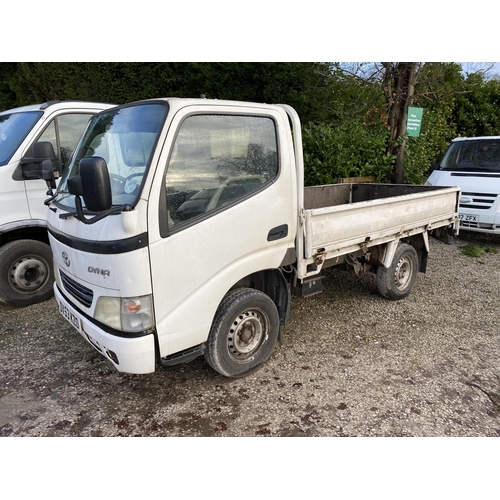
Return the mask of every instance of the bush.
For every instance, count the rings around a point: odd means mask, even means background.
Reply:
[[[375,176],[378,183],[385,181],[394,161],[394,156],[386,154],[387,142],[389,138],[389,131],[381,125],[365,125],[360,122],[348,122],[337,127],[322,125],[309,124],[303,127],[303,140],[305,179],[305,185],[318,185],[336,183],[337,179],[346,177]]]
[[[419,137],[408,137],[405,150],[405,181],[410,184],[423,184],[431,173],[432,169],[432,163],[440,160],[447,148],[451,139],[455,137],[455,128],[449,124],[445,115],[428,110],[425,110],[422,122],[422,130]]]

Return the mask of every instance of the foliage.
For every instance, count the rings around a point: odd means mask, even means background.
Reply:
[[[169,63],[56,63],[40,62],[36,63],[0,63],[0,103],[3,109],[50,100],[88,100],[121,104],[138,100],[162,97],[198,97],[202,94],[209,98],[241,100],[259,102],[286,103],[295,107],[304,121],[323,121],[327,119],[324,103],[328,96],[328,83],[323,77],[325,65],[320,63]]]
[[[349,122],[361,121],[370,124],[380,120],[383,113],[384,103],[384,95],[381,89],[381,83],[378,77],[376,66],[372,63],[334,63],[321,75],[328,83],[329,97],[324,104],[329,117],[324,122],[335,126],[339,126]],[[325,67],[317,68],[317,72],[325,71]]]
[[[434,163],[442,157],[448,146],[451,139],[455,137],[456,133],[454,127],[450,126],[445,114],[430,110],[425,110],[422,121],[421,133],[419,137],[407,137],[405,156],[405,179],[406,183],[415,184],[423,184],[431,173]]]
[[[385,153],[385,146],[390,132],[381,125],[375,125],[367,126],[360,122],[352,121],[337,127],[310,124],[303,127],[303,140],[305,179],[305,185],[329,184],[337,182],[338,178],[365,176],[375,176],[378,182],[385,180],[394,159]]]
[[[453,109],[453,118],[457,125],[457,129],[460,136],[481,136],[500,135],[500,81],[494,79],[490,80],[485,80],[483,76],[478,74],[468,75],[465,81],[465,91],[456,98]]]
[[[456,63],[442,63],[430,62],[422,65],[418,73],[415,85],[415,93],[413,105],[432,111],[444,113],[448,118],[454,104],[456,97],[465,91],[465,81],[461,66]]]
[[[12,108],[11,103],[15,102],[15,95],[11,88],[12,85],[16,78],[16,63],[0,63],[0,110]]]
[[[392,142],[387,127],[389,120],[388,88],[382,63],[248,62],[165,62],[161,63],[83,62],[18,62],[0,63],[0,110],[51,100],[75,99],[109,102],[117,104],[156,97],[198,97],[202,94],[209,98],[227,99],[289,104],[297,110],[303,125],[306,178],[307,185],[335,182],[338,177],[375,175],[378,181],[387,181],[396,156],[386,153],[405,141],[404,174],[406,183],[423,183],[427,177],[432,164],[442,156],[450,139],[456,136],[500,135],[500,81],[487,79],[482,73],[464,75],[459,63],[419,62],[414,87],[413,106],[424,108],[421,136],[417,137],[399,137],[398,142]],[[406,63],[384,63],[394,65]]]
[[[466,256],[478,258],[487,253],[497,254],[498,252],[497,250],[490,247],[485,247],[480,245],[470,244],[462,247],[461,253]]]

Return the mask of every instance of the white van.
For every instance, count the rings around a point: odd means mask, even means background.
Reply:
[[[460,225],[461,230],[489,233],[500,235],[500,136],[485,137],[457,138],[452,141],[441,162],[426,181],[426,185],[443,186],[459,186],[462,190],[459,209]]]
[[[0,301],[13,306],[24,306],[47,299],[52,293],[53,273],[52,256],[48,241],[46,226],[47,206],[43,203],[47,196],[47,184],[42,178],[42,161],[50,158],[56,178],[63,173],[91,117],[95,114],[113,106],[108,104],[74,101],[51,101],[45,103],[22,107],[0,112]]]

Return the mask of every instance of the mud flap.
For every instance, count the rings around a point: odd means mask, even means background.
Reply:
[[[292,291],[293,295],[305,298],[306,297],[322,293],[323,289],[323,285],[322,282],[323,276],[321,272],[316,275],[303,279],[301,283],[297,283],[297,286],[292,287]]]

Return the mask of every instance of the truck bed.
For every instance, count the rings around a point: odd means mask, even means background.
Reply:
[[[444,187],[416,185],[380,184],[361,184],[353,183],[306,187],[304,191],[304,208],[303,212],[304,242],[303,255],[305,259],[312,260],[319,255],[327,259],[364,249],[408,236],[454,223],[458,230],[457,217],[460,191],[458,187]]]

